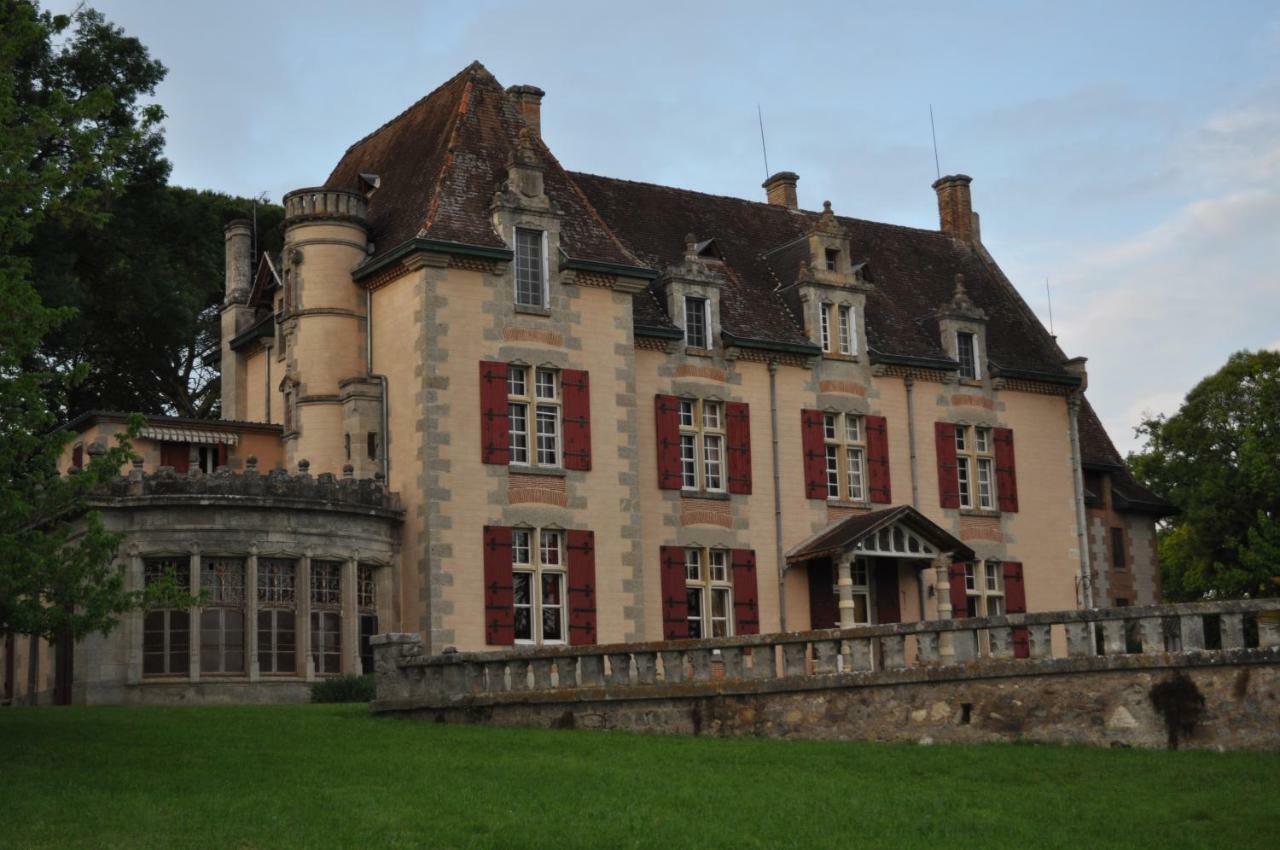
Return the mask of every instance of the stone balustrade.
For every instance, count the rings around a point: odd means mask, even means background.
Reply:
[[[284,202],[286,222],[292,223],[297,220],[315,218],[346,219],[364,222],[367,218],[367,200],[358,193],[350,191],[317,187],[294,190],[284,195]]]
[[[1127,662],[1115,656],[1130,656],[1133,669],[1162,665],[1172,656],[1216,654],[1235,663],[1250,652],[1269,664],[1280,660],[1280,598],[1037,613],[711,639],[573,647],[533,647],[491,652],[452,652],[427,657],[417,634],[385,634],[374,637],[378,695],[375,710],[398,710],[531,701],[643,699],[827,687],[845,681],[863,683],[938,680],[979,673],[1012,676],[1091,669],[1080,660],[1102,658],[1110,669],[1124,669]],[[1025,657],[1015,650],[1015,640],[1026,645]]]

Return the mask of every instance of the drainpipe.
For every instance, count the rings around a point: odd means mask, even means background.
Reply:
[[[774,359],[768,362],[770,402],[772,471],[774,510],[775,554],[777,565],[780,628],[783,632],[787,631],[787,622],[785,580],[785,567],[782,534],[783,524],[780,485],[780,458],[777,392],[776,381],[777,363]]]
[[[379,380],[381,390],[380,397],[381,463],[384,486],[390,488],[389,469],[389,412],[388,379],[384,374],[374,374],[372,367],[373,334],[372,315],[372,289],[366,289],[366,372],[368,377]]]
[[[1087,519],[1085,510],[1081,452],[1078,427],[1078,414],[1082,399],[1080,393],[1073,393],[1067,401],[1069,424],[1071,457],[1075,504],[1080,567],[1081,598],[1084,609],[1094,609],[1094,605],[1088,543]]]
[[[912,507],[919,511],[919,492],[918,471],[913,399],[914,379],[909,375],[904,378],[905,385],[910,465],[910,472],[912,495]],[[917,580],[919,611],[919,621],[926,621],[925,606],[926,602],[925,585],[925,575],[929,567],[925,566],[918,571]]]

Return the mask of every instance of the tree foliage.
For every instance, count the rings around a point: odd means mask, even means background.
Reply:
[[[1193,599],[1210,593],[1227,597],[1280,595],[1280,353],[1269,351],[1236,352],[1220,370],[1191,389],[1177,414],[1147,419],[1137,431],[1145,440],[1145,449],[1129,458],[1136,473],[1180,511],[1161,535],[1160,548],[1165,595],[1175,599]]]
[[[165,73],[141,45],[86,8],[71,16],[54,16],[20,0],[0,0],[0,631],[16,631],[58,640],[112,627],[121,612],[146,600],[125,591],[119,570],[110,564],[118,541],[87,508],[89,488],[118,471],[129,456],[127,440],[94,457],[80,476],[59,476],[56,465],[69,436],[53,429],[67,389],[83,374],[83,368],[60,373],[46,369],[37,354],[41,339],[73,312],[44,306],[29,279],[29,250],[35,228],[49,221],[103,223],[101,200],[147,171],[168,170],[158,154],[161,144],[159,107],[140,104]]]

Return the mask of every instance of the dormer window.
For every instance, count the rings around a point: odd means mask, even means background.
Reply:
[[[546,270],[544,246],[544,231],[525,228],[517,228],[515,232],[515,300],[517,305],[542,308],[547,304]]]
[[[957,346],[957,356],[960,366],[960,377],[967,379],[978,379],[980,375],[977,348],[976,334],[969,332],[959,331],[956,336]]]
[[[695,297],[685,297],[684,303],[685,340],[689,348],[710,349],[710,339],[708,331],[709,323],[707,311],[708,307],[708,299]]]
[[[839,267],[839,258],[840,252],[836,249],[825,249],[825,267],[828,272],[837,272]]]

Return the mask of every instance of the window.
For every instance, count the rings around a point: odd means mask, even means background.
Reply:
[[[685,319],[685,337],[687,346],[692,348],[707,349],[711,348],[708,330],[707,299],[692,297],[686,297],[684,301]]]
[[[367,432],[366,446],[367,458],[375,461],[378,457],[378,447],[377,432]]]
[[[359,623],[359,654],[362,672],[367,674],[374,672],[374,659],[370,639],[378,633],[378,620],[376,606],[376,573],[373,565],[361,564],[357,566],[357,604]]]
[[[970,379],[976,379],[980,377],[977,349],[976,335],[969,332],[957,332],[957,356],[960,366],[960,377]]]
[[[143,633],[143,675],[186,675],[189,671],[190,631],[190,613],[185,610],[150,610],[145,615]],[[190,561],[185,557],[147,559],[144,563],[144,582],[148,587],[162,581],[173,581],[182,592],[190,592]]]
[[[820,345],[823,352],[829,353],[832,351],[831,344],[831,317],[832,305],[828,303],[823,303],[819,305],[820,333]]]
[[[219,447],[214,445],[201,445],[196,447],[197,459],[197,463],[200,470],[206,474],[213,474],[219,465],[220,457]]]
[[[839,256],[840,254],[839,250],[833,249],[825,249],[825,266],[827,271],[832,272],[838,271]]]
[[[838,309],[839,332],[839,350],[841,354],[850,355],[855,354],[852,307],[842,304]]]
[[[1125,569],[1127,565],[1127,554],[1125,542],[1125,535],[1123,527],[1112,527],[1110,531],[1112,558],[1112,565],[1113,569]]]
[[[337,561],[312,560],[311,565],[311,654],[316,673],[322,675],[341,673],[341,581],[342,563]]]
[[[982,561],[965,565],[965,585],[968,607],[966,612],[954,612],[953,616],[982,617],[992,617],[1005,615],[1004,586],[1001,561]]]
[[[510,464],[560,467],[560,438],[561,410],[560,375],[559,370],[512,365],[508,369],[509,421]],[[532,389],[529,382],[531,370],[533,378]]]
[[[723,637],[732,635],[732,578],[730,570],[728,549],[685,548],[687,606],[688,610],[688,638]]]
[[[205,557],[201,563],[201,590],[207,597],[200,616],[200,673],[218,674],[243,673],[245,669],[245,632],[244,611],[245,589],[245,567],[243,559]]]
[[[516,228],[516,304],[525,306],[546,307],[546,292],[545,267],[543,255],[544,235],[542,231],[523,228]]]
[[[260,557],[258,561],[257,588],[258,611],[257,616],[259,672],[263,674],[294,674],[297,669],[296,606],[296,563],[288,559]]]
[[[515,615],[515,639],[517,643],[556,644],[567,642],[566,582],[564,550],[564,532],[560,530],[517,527],[512,533],[513,582]]]
[[[955,433],[957,456],[957,475],[960,507],[966,509],[994,510],[997,505],[992,432],[991,428],[955,425]]]
[[[862,416],[848,413],[825,413],[824,418],[824,435],[826,459],[827,493],[829,499],[846,499],[852,501],[866,501],[865,451],[865,433]]]
[[[725,462],[724,455],[724,413],[722,402],[696,399],[679,399],[680,449],[682,477],[682,490],[724,491]]]

